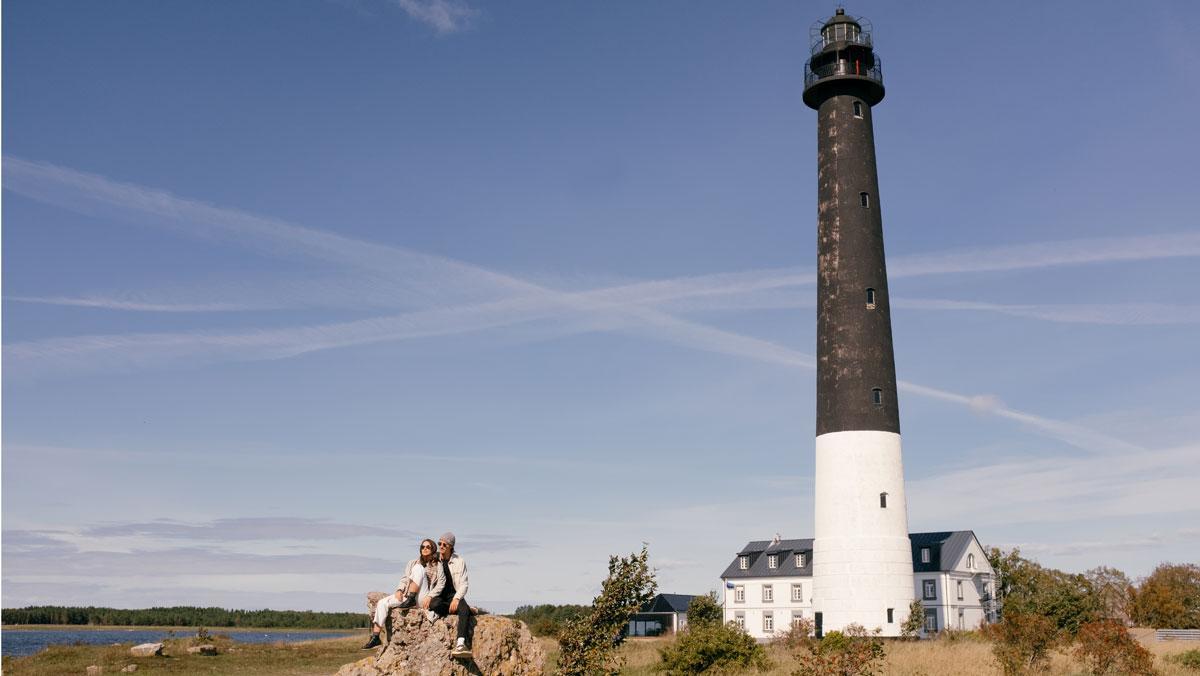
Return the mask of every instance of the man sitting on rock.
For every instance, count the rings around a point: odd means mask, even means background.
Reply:
[[[452,532],[446,532],[439,539],[438,545],[445,582],[440,594],[425,596],[422,606],[442,617],[452,614],[457,615],[457,640],[451,655],[457,659],[470,659],[472,654],[466,640],[472,611],[465,599],[468,587],[468,579],[465,561],[454,551],[456,539]]]

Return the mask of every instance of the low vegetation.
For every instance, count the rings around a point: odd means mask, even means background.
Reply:
[[[731,623],[723,623],[723,611],[717,602],[715,593],[695,597],[689,606],[687,627],[680,632],[674,641],[662,647],[657,670],[670,676],[687,676],[704,672],[715,673],[729,673],[753,669],[764,670],[771,668],[765,649],[743,630]]]
[[[648,566],[648,550],[644,545],[641,552],[627,557],[610,556],[608,577],[603,581],[600,595],[595,598],[590,609],[585,613],[567,622],[559,634],[558,672],[564,676],[593,676],[599,674],[619,674],[623,663],[623,656],[618,649],[625,640],[624,632],[629,621],[640,608],[654,597],[657,587],[654,571]]]
[[[31,606],[23,608],[5,608],[0,613],[4,625],[75,625],[108,626],[250,627],[259,628],[348,629],[369,627],[370,620],[366,613],[264,610],[231,610],[214,607],[177,606],[142,609],[122,609],[98,607]]]

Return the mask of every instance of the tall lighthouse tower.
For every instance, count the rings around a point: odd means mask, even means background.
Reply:
[[[869,23],[846,15],[842,9],[814,31],[812,53],[805,69],[804,103],[818,112],[818,241],[817,410],[812,601],[818,630],[831,631],[855,622],[889,636],[898,635],[914,595],[912,557],[907,523],[894,360],[872,121],[874,108],[884,97],[880,62],[873,49]]]

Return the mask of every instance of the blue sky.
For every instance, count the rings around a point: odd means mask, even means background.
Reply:
[[[501,612],[522,603],[587,602],[606,572],[607,556],[649,546],[663,592],[704,593],[746,540],[811,536],[815,342],[815,114],[800,101],[810,25],[835,9],[818,3],[498,3],[404,0],[281,2],[59,2],[6,2],[3,26],[3,604],[164,605],[360,609],[364,591],[390,588],[421,537],[454,529],[472,570],[471,600]],[[861,2],[846,11],[871,18],[888,93],[874,115],[890,279],[911,529],[974,529],[984,545],[1015,546],[1046,564],[1074,571],[1107,564],[1143,576],[1161,561],[1195,561],[1200,550],[1200,412],[1195,395],[1200,307],[1192,292],[1200,249],[1196,111],[1200,106],[1200,10],[1192,3],[938,3]]]

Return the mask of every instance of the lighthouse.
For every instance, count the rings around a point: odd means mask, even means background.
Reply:
[[[812,604],[818,632],[839,630],[853,623],[896,637],[914,596],[913,564],[906,514],[896,382],[873,127],[873,111],[885,96],[880,61],[874,51],[869,23],[838,10],[834,16],[814,27],[811,54],[805,68],[804,102],[818,113],[818,173],[817,396]]]

